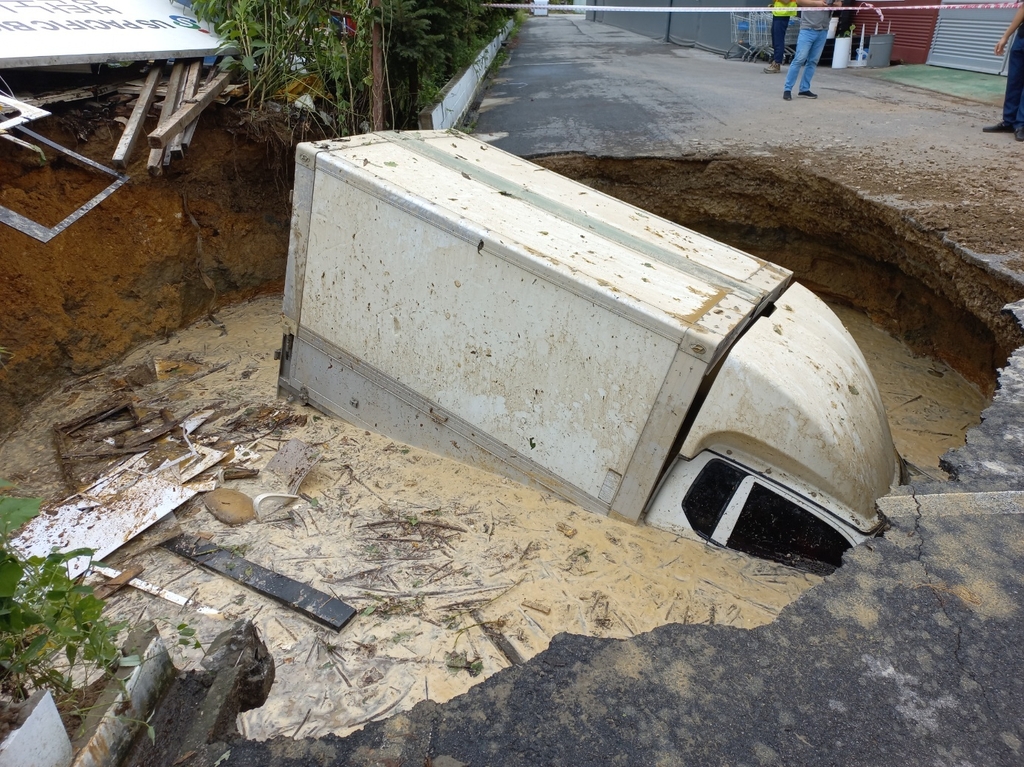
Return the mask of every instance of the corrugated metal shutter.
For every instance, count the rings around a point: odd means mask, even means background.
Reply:
[[[651,38],[662,40],[666,39],[669,21],[668,14],[641,12],[637,13],[623,12],[604,13],[597,11],[593,14],[587,13],[588,20],[594,15],[594,20]],[[593,4],[599,7],[603,5],[612,5],[630,7],[671,7],[671,0],[617,0],[613,3],[606,0],[597,0]]]
[[[927,64],[992,74],[1005,74],[1006,56],[996,57],[993,52],[994,47],[1014,15],[1014,9],[998,9],[994,10],[944,10],[940,11]],[[949,4],[950,0],[944,0],[943,4]]]
[[[909,64],[923,64],[927,62],[939,11],[903,11],[891,9],[903,5],[920,5],[919,0],[901,0],[877,5],[885,17],[881,22],[874,10],[860,9],[855,16],[858,37],[862,28],[866,28],[868,35],[873,34],[877,24],[879,33],[892,32],[895,36],[891,60]]]
[[[701,6],[718,7],[722,5],[721,0],[587,0],[587,19],[611,25],[655,39],[666,40],[675,44],[698,48],[724,55],[732,45],[731,37],[730,14],[717,12],[707,13],[664,14],[658,13],[601,12],[600,5],[648,7],[697,7]],[[729,5],[768,10],[768,0],[740,0]]]

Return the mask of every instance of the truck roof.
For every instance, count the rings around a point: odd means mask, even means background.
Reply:
[[[711,365],[759,310],[782,292],[791,280],[790,271],[670,222],[454,130],[380,133],[299,145],[297,162],[354,184],[375,195],[388,194],[387,201],[429,219],[458,221],[458,236],[479,236],[481,247],[580,291],[597,304],[608,306],[683,344],[684,351]]]

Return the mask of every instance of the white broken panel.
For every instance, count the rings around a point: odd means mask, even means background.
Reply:
[[[50,112],[12,98],[0,95],[0,104],[7,109],[1,109],[0,113],[7,113],[13,110],[18,113],[14,116],[0,120],[0,133],[5,132],[19,125],[50,115]]]
[[[186,7],[166,0],[0,0],[0,68],[49,66],[85,63],[155,60],[173,58],[193,58],[229,52],[220,50],[221,40]]]
[[[199,473],[187,467],[180,470],[175,463],[158,472],[142,476],[135,468],[144,456],[137,456],[124,464],[115,472],[104,477],[82,494],[58,506],[46,508],[23,528],[13,541],[13,545],[26,556],[46,556],[55,547],[61,551],[84,548],[93,549],[95,559],[102,559],[154,524],[205,488],[183,485],[178,476],[192,477]],[[200,447],[198,466],[209,467],[223,459],[227,454]],[[90,565],[89,557],[78,557],[68,563],[69,575],[74,578],[84,572]]]

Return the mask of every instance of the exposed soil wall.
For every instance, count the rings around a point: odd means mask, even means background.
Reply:
[[[147,147],[137,147],[129,171],[131,180],[46,245],[5,225],[0,227],[0,346],[7,350],[0,372],[0,434],[16,422],[21,408],[66,376],[88,373],[121,356],[140,341],[168,334],[218,306],[259,292],[280,289],[286,258],[290,210],[288,164],[264,145],[249,141],[236,127],[240,119],[232,110],[207,110],[185,160],[173,162],[158,179],[146,174]],[[0,204],[51,227],[112,180],[94,171],[85,171],[48,149],[49,166],[40,170],[31,152],[0,140]],[[103,125],[84,126],[70,117],[35,122],[32,129],[108,167],[119,134]]]
[[[775,158],[738,158],[707,160],[621,159],[566,155],[541,158],[540,164],[621,199],[793,270],[799,280],[815,291],[837,298],[867,312],[874,321],[921,353],[940,358],[991,394],[995,384],[995,371],[1024,340],[1019,327],[1001,308],[1019,297],[1019,286],[1010,278],[974,260],[940,233],[920,226],[891,206],[869,200],[834,181]]]

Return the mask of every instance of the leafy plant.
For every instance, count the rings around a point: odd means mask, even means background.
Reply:
[[[323,129],[340,136],[369,129],[372,37],[375,24],[379,26],[384,65],[385,109],[388,128],[415,127],[418,113],[455,73],[467,65],[507,21],[510,12],[485,8],[470,0],[382,0],[375,6],[367,2],[344,7],[345,25],[340,25],[337,4],[324,0],[193,0],[192,8],[200,18],[213,24],[226,45],[238,51],[226,61],[246,80],[249,90],[247,107],[258,111],[285,104],[288,120],[319,120]]]
[[[25,698],[34,688],[48,688],[59,696],[72,691],[72,674],[76,668],[98,669],[105,673],[117,668],[121,655],[114,642],[125,623],[110,623],[102,619],[103,602],[96,597],[91,586],[77,584],[68,577],[67,562],[78,557],[91,556],[92,550],[55,551],[45,556],[24,557],[11,546],[11,536],[23,524],[39,514],[40,499],[12,497],[8,494],[13,485],[0,479],[0,517],[0,691],[18,699]]]
[[[848,38],[854,36],[856,29],[856,24],[851,24],[848,28],[838,35],[840,37],[844,37]]]

